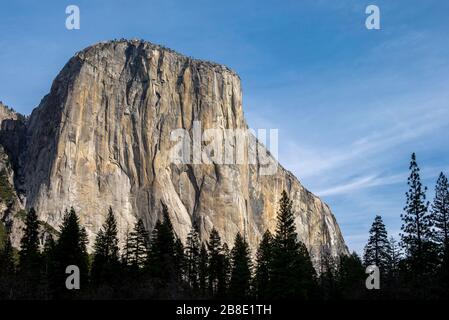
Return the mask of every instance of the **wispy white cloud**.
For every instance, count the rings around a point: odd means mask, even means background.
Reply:
[[[321,145],[310,145],[284,138],[282,143],[288,146],[281,155],[281,161],[301,178],[307,181],[311,180],[334,184],[341,185],[330,189],[317,186],[321,190],[346,190],[352,186],[371,185],[375,183],[379,183],[382,172],[377,171],[369,172],[387,157],[409,142],[421,139],[444,128],[449,128],[449,108],[441,107],[442,103],[435,103],[439,107],[432,105],[424,107],[414,107],[410,114],[402,113],[402,118],[395,119],[391,118],[393,124],[389,126],[384,123],[379,123],[380,128],[383,124],[383,129],[376,128],[371,132],[362,137],[354,136],[351,142],[330,147]],[[351,175],[357,175],[358,170],[363,178],[348,182],[347,178]],[[327,177],[324,181],[323,176]],[[367,127],[373,124],[369,123]]]
[[[338,185],[322,190],[317,191],[316,194],[323,197],[326,196],[343,194],[347,194],[354,191],[363,189],[371,187],[389,185],[393,184],[402,183],[406,180],[407,176],[407,172],[402,174],[399,174],[387,176],[382,177],[373,175],[361,177],[342,184]]]

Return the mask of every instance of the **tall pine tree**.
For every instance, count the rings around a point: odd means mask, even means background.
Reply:
[[[43,265],[43,272],[47,279],[49,278],[51,274],[54,270],[55,249],[56,245],[55,241],[52,235],[50,234],[45,241],[45,243],[42,255]]]
[[[223,287],[225,287],[224,280],[225,282],[224,257],[222,247],[221,238],[217,230],[213,228],[209,236],[209,240],[207,244],[208,252],[209,256],[208,267],[208,285],[209,295],[212,296],[219,295],[219,291],[221,293]]]
[[[139,219],[135,225],[133,231],[129,233],[126,243],[125,252],[125,262],[133,271],[137,271],[143,268],[146,264],[148,259],[149,241],[149,236],[147,231],[141,219]]]
[[[449,183],[447,177],[441,172],[436,184],[434,202],[433,200],[431,211],[431,218],[435,229],[433,234],[437,252],[438,252],[440,265],[438,272],[439,279],[438,282],[440,288],[442,288],[441,295],[445,297],[449,297]]]
[[[358,255],[354,252],[350,255],[341,255],[339,258],[337,272],[337,279],[338,297],[341,299],[348,299],[352,300],[357,299],[363,299],[366,292],[365,280],[367,275],[365,273],[365,268],[363,268],[362,262]]]
[[[398,274],[400,262],[402,258],[402,254],[398,243],[394,237],[390,237],[389,240],[389,247],[388,258],[389,258],[387,270],[388,272],[391,277],[395,277]]]
[[[0,300],[7,299],[14,299],[14,290],[15,270],[15,266],[13,253],[13,249],[9,235],[8,233],[5,238],[5,243],[3,244],[3,248],[0,248]]]
[[[369,232],[369,238],[364,250],[364,265],[367,266],[372,265],[376,265],[381,271],[381,273],[386,272],[387,270],[390,258],[389,256],[390,248],[390,244],[388,240],[388,235],[384,224],[381,216],[377,215],[375,218],[373,223]]]
[[[201,243],[201,247],[200,252],[198,270],[198,282],[199,290],[201,297],[206,297],[208,291],[209,271],[209,257],[208,252],[204,243]]]
[[[449,185],[447,177],[441,172],[436,185],[435,192],[435,197],[431,209],[431,219],[432,217],[434,228],[435,226],[434,238],[439,248],[440,253],[444,259],[449,259]]]
[[[13,253],[13,249],[10,238],[8,235],[3,246],[3,248],[0,248],[0,277],[3,276],[11,276],[14,274],[15,268],[14,258]]]
[[[218,287],[217,298],[224,298],[227,294],[228,289],[231,276],[231,270],[232,272],[231,263],[231,253],[227,244],[228,243],[223,243],[221,251],[221,256],[219,273],[218,282]]]
[[[22,282],[20,285],[21,292],[19,293],[20,297],[25,299],[33,297],[40,298],[43,290],[39,287],[42,279],[41,268],[41,256],[39,248],[39,221],[35,210],[32,207],[27,213],[25,221],[24,235],[23,236],[20,243],[18,277]]]
[[[241,235],[240,233],[237,233],[231,253],[232,270],[231,275],[229,290],[228,295],[234,299],[242,299],[250,297],[251,270],[251,263],[249,246],[245,239]]]
[[[91,272],[93,285],[111,284],[117,280],[117,277],[120,271],[119,258],[119,253],[117,231],[117,224],[111,207],[109,209],[105,222],[102,228],[98,233],[95,242],[95,248]]]
[[[419,276],[431,271],[431,264],[434,260],[433,255],[432,232],[431,228],[432,222],[428,210],[428,204],[425,193],[427,188],[422,185],[420,175],[420,170],[416,160],[416,156],[413,152],[410,164],[410,175],[408,179],[408,183],[409,189],[406,193],[406,205],[404,208],[404,213],[400,215],[403,221],[401,237],[402,243],[405,249],[409,263],[414,275]]]
[[[74,265],[78,267],[80,271],[80,284],[81,290],[85,290],[88,283],[88,256],[86,247],[87,243],[87,235],[85,229],[80,226],[79,219],[73,207],[68,211],[66,211],[63,220],[58,241],[55,247],[54,261],[55,265],[54,271],[50,275],[53,289],[56,298],[69,298],[76,295],[78,290],[67,290],[65,283],[66,283],[66,268],[71,265]]]
[[[271,269],[272,258],[273,244],[273,238],[270,232],[266,230],[259,245],[256,256],[256,269],[254,279],[254,286],[255,294],[258,299],[265,299],[269,298],[269,288]]]
[[[283,191],[280,199],[277,220],[276,232],[273,243],[273,252],[271,276],[270,287],[270,291],[274,299],[308,299],[312,297],[314,293],[315,280],[315,273],[306,248],[298,239],[292,209],[292,204],[286,192]]]
[[[200,245],[200,239],[199,234],[196,228],[192,227],[187,237],[186,244],[186,273],[187,281],[191,287],[194,293],[198,293],[199,285],[199,277],[200,255],[201,250]]]
[[[32,207],[27,213],[26,217],[25,222],[24,234],[21,240],[20,246],[19,259],[19,270],[24,277],[25,275],[27,282],[38,281],[40,265],[39,237],[39,223],[37,215],[35,210]]]
[[[162,221],[158,221],[153,230],[149,258],[149,266],[150,274],[155,278],[159,280],[159,285],[165,287],[168,283],[177,281],[177,272],[175,262],[175,244],[176,238],[167,208],[164,204],[162,207]]]
[[[327,300],[335,299],[339,297],[338,278],[338,260],[333,256],[329,247],[324,246],[321,248],[320,261],[320,269],[319,280],[320,294],[322,299]]]
[[[186,266],[186,261],[185,250],[182,242],[177,236],[174,245],[174,261],[175,279],[178,286],[184,283]]]

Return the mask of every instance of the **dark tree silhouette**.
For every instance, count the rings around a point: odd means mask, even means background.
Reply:
[[[46,278],[48,278],[52,275],[50,274],[53,270],[54,271],[55,250],[56,244],[52,235],[49,235],[46,240],[42,254],[43,266],[43,272]]]
[[[11,299],[14,297],[12,296],[15,277],[15,266],[13,254],[13,249],[9,235],[7,234],[5,239],[5,243],[3,244],[3,248],[0,248],[0,299]]]
[[[203,242],[201,245],[199,260],[198,271],[198,283],[200,295],[201,297],[205,297],[207,293],[208,288],[209,274],[209,258],[206,246]]]
[[[445,259],[448,259],[449,251],[449,185],[448,180],[444,174],[440,172],[440,175],[437,181],[434,200],[432,204],[431,217],[435,230],[434,235],[434,239],[438,246],[440,255]]]
[[[185,276],[186,262],[185,250],[182,242],[177,236],[174,245],[174,260],[173,258],[175,274],[175,279],[178,285],[183,284]]]
[[[149,264],[150,275],[155,278],[159,279],[159,285],[165,287],[170,282],[176,282],[177,278],[177,272],[175,262],[175,242],[176,238],[171,221],[170,220],[167,207],[163,204],[162,221],[157,222],[152,234],[152,238],[150,247]]]
[[[15,271],[15,265],[13,255],[13,250],[10,238],[8,235],[2,249],[0,249],[0,276],[5,276],[13,274]]]
[[[40,285],[42,279],[41,266],[41,256],[39,248],[39,222],[35,210],[32,208],[27,212],[25,221],[24,234],[21,240],[20,244],[19,259],[18,274],[20,282],[17,292],[18,296],[25,299],[32,298],[41,298],[44,293]]]
[[[294,217],[292,210],[292,205],[287,193],[283,191],[280,199],[277,220],[277,225],[273,243],[273,252],[271,276],[270,287],[270,293],[274,299],[308,299],[312,297],[315,283],[315,273],[306,248],[298,239],[295,226]]]
[[[341,255],[339,259],[337,275],[338,291],[339,298],[346,299],[363,299],[366,292],[365,283],[366,276],[365,271],[360,258],[354,251],[351,255]]]
[[[187,237],[186,242],[186,275],[188,284],[190,285],[194,293],[198,294],[199,284],[199,277],[200,255],[200,239],[199,234],[195,227],[192,227]]]
[[[95,242],[95,250],[93,256],[93,260],[91,272],[92,283],[94,286],[109,285],[116,282],[120,271],[118,239],[117,234],[117,224],[111,207],[109,208],[105,223],[102,228],[98,233]]]
[[[338,284],[338,260],[331,253],[329,247],[323,247],[321,251],[320,264],[320,273],[318,278],[321,298],[325,300],[331,300],[335,299],[340,298],[340,294]]]
[[[398,243],[394,237],[390,237],[389,240],[389,249],[388,256],[389,260],[388,263],[387,270],[390,275],[394,277],[398,274],[400,262],[402,258],[402,253],[400,247]]]
[[[125,264],[135,271],[143,268],[146,264],[148,259],[149,241],[149,236],[147,231],[144,226],[143,222],[140,218],[135,225],[133,231],[129,233],[125,249]]]
[[[217,297],[222,298],[226,297],[231,275],[232,266],[231,265],[231,253],[227,244],[228,243],[223,243],[221,252],[221,256],[219,272],[218,277],[218,288]]]
[[[431,210],[431,218],[433,222],[434,230],[433,238],[436,244],[439,257],[440,267],[438,271],[438,282],[441,288],[447,288],[443,289],[440,295],[446,298],[449,298],[449,185],[447,177],[441,172],[437,181],[435,189],[435,195]]]
[[[230,267],[229,254],[229,250],[227,249],[227,245],[222,245],[220,236],[217,230],[213,228],[210,234],[208,243],[207,244],[209,257],[208,266],[208,277],[209,295],[211,296],[222,297],[226,294],[227,283],[229,272]]]
[[[380,268],[381,274],[387,271],[390,259],[389,255],[390,251],[390,244],[388,240],[388,236],[387,231],[383,222],[381,216],[377,215],[375,218],[373,223],[369,232],[369,238],[364,250],[364,258],[363,258],[365,267],[371,265],[375,265]]]
[[[19,257],[19,270],[23,276],[27,277],[28,283],[33,282],[39,281],[40,258],[39,245],[39,223],[37,215],[35,210],[32,207],[27,213],[26,217],[25,222],[24,234],[21,240],[20,246]]]
[[[245,239],[241,235],[240,233],[237,233],[231,253],[232,270],[228,294],[235,299],[242,299],[250,297],[251,272],[251,263],[249,246]]]
[[[271,269],[272,258],[273,242],[273,238],[270,232],[266,230],[259,245],[256,256],[256,267],[254,279],[254,287],[256,298],[261,299],[268,299],[270,295],[269,288]]]
[[[416,160],[416,156],[413,152],[410,165],[410,175],[408,179],[409,190],[406,194],[406,205],[404,208],[404,212],[401,216],[403,223],[402,227],[401,240],[406,252],[409,263],[414,275],[418,277],[429,272],[434,260],[434,249],[431,241],[432,237],[431,227],[432,223],[428,210],[428,204],[425,193],[427,188],[422,186],[420,175],[420,170]]]
[[[60,232],[60,236],[55,247],[54,259],[55,257],[54,265],[55,269],[50,274],[53,289],[56,298],[70,298],[75,296],[79,293],[78,290],[66,290],[65,281],[67,276],[66,272],[66,268],[71,265],[74,265],[78,267],[80,271],[80,282],[81,290],[87,289],[88,281],[88,257],[86,248],[87,240],[87,236],[85,230],[80,226],[79,219],[73,207],[68,212],[66,210]]]
[[[302,295],[299,297],[303,297],[305,299],[313,299],[316,297],[318,289],[317,286],[317,275],[307,248],[303,242],[299,241],[298,259],[299,269],[302,276],[298,280],[300,291]]]

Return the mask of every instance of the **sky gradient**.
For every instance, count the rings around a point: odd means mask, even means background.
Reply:
[[[430,201],[433,197],[435,181],[440,171],[449,172],[449,2],[444,0],[408,1],[313,0],[291,1],[217,1],[203,0],[181,1],[74,1],[16,1],[0,4],[0,100],[22,113],[29,114],[49,90],[54,77],[73,54],[87,46],[100,41],[123,38],[140,38],[169,47],[183,54],[224,64],[236,71],[242,79],[244,112],[252,128],[279,128],[279,159],[283,166],[293,172],[307,188],[318,195],[332,207],[349,248],[361,253],[374,215],[381,214],[390,234],[397,236],[401,225],[400,215],[404,206],[408,165],[411,153],[416,152]],[[381,15],[381,30],[366,30],[365,25],[365,8],[371,4],[379,5]],[[71,4],[79,5],[81,13],[81,30],[65,29],[65,7]]]

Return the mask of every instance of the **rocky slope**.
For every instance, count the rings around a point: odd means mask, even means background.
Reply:
[[[17,146],[20,144],[17,137],[25,132],[20,131],[18,127],[13,124],[20,122],[24,125],[23,117],[18,114],[1,102],[0,103],[0,177],[0,221],[2,230],[10,229],[12,241],[18,247],[21,230],[23,226],[22,219],[18,219],[23,208],[23,204],[16,191],[15,184],[16,178],[14,164],[18,158],[12,159],[12,155],[16,152],[9,152],[8,147]]]
[[[170,154],[175,143],[171,135],[174,130],[183,128],[192,138],[196,121],[200,121],[203,129],[214,128],[224,132],[231,147],[240,143],[224,129],[247,129],[243,113],[240,79],[234,72],[223,66],[186,57],[167,49],[147,42],[122,40],[96,44],[78,53],[68,62],[54,81],[50,92],[33,112],[26,123],[26,133],[16,124],[19,138],[7,148],[17,167],[17,188],[23,196],[26,207],[36,207],[41,220],[56,228],[61,222],[64,208],[73,206],[79,214],[91,241],[103,222],[109,206],[116,212],[121,238],[137,219],[141,217],[149,230],[155,225],[162,203],[167,204],[176,231],[181,238],[185,238],[193,223],[199,226],[202,238],[206,239],[213,226],[218,229],[224,241],[231,244],[237,231],[244,233],[254,249],[265,229],[274,229],[277,203],[281,190],[285,189],[292,199],[299,236],[317,260],[321,250],[328,249],[332,254],[348,253],[337,222],[328,206],[302,186],[292,174],[279,166],[274,174],[263,174],[264,163],[258,160],[254,163],[220,164],[216,162],[175,164]]]

